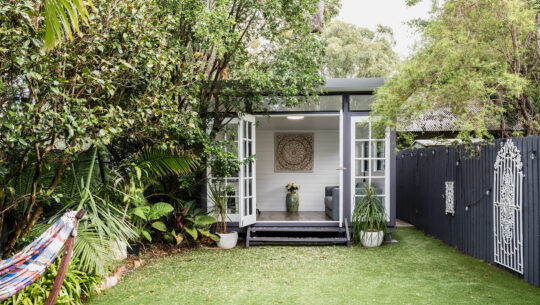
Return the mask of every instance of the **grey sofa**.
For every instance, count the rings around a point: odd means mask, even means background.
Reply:
[[[328,186],[326,187],[325,188],[325,214],[333,220],[339,220],[339,187],[337,186]]]

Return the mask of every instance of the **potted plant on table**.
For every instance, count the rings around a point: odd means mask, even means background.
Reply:
[[[386,215],[384,206],[372,187],[368,185],[365,185],[365,191],[363,196],[357,197],[352,221],[353,223],[353,238],[355,242],[361,242],[362,245],[366,247],[377,247],[382,244],[386,230]]]
[[[221,182],[217,181],[209,184],[209,191],[210,199],[213,203],[213,207],[212,211],[218,221],[215,226],[216,233],[220,238],[216,245],[220,248],[225,249],[235,248],[238,240],[238,233],[234,231],[229,233],[227,230],[227,218],[228,220],[227,210],[228,204],[227,189]]]
[[[286,208],[287,212],[298,212],[299,202],[299,197],[297,192],[299,188],[299,186],[295,183],[288,183],[286,186],[287,191],[286,200]]]

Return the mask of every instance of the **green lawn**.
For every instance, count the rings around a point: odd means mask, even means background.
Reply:
[[[168,257],[147,265],[125,277],[121,282],[103,295],[94,297],[90,304],[256,304],[540,304],[540,289],[528,284],[512,275],[474,258],[467,256],[435,239],[424,236],[422,232],[412,228],[400,228],[394,236],[401,243],[373,249],[365,249],[360,247],[328,246],[296,247],[270,246],[257,246],[247,249],[240,247],[233,250],[199,250],[189,253]]]

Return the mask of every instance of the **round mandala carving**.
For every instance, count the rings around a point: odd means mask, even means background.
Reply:
[[[275,167],[276,171],[309,171],[313,170],[313,134],[277,134],[275,138]]]

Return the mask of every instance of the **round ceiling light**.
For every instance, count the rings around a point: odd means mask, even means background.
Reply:
[[[292,120],[300,120],[304,119],[304,116],[294,115],[292,116],[287,116],[287,119]]]

